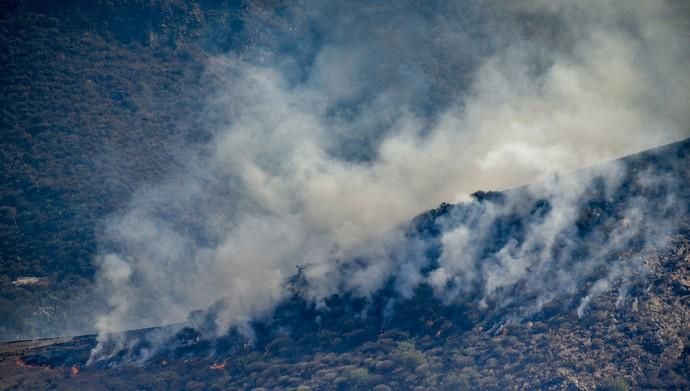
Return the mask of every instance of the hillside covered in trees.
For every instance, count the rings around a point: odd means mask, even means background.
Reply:
[[[204,62],[208,55],[249,40],[241,22],[245,5],[225,2],[69,1],[64,2],[3,0],[0,6],[0,130],[2,134],[0,153],[0,310],[4,315],[0,321],[0,339],[7,340],[52,335],[66,325],[82,333],[91,326],[86,322],[76,322],[79,314],[96,308],[99,304],[90,302],[89,292],[95,269],[93,263],[101,219],[125,204],[133,191],[144,183],[155,182],[180,165],[180,149],[195,145],[209,137],[208,124],[213,114],[205,111],[203,86],[213,77],[204,71]],[[20,283],[22,277],[37,277],[46,283],[36,285]]]
[[[222,0],[0,0],[0,389],[377,390],[564,389],[571,390],[690,389],[690,135],[688,119],[690,9],[683,1],[607,3],[457,1],[309,2]]]
[[[517,311],[532,300],[529,286],[519,284],[497,296],[489,307],[480,303],[481,295],[469,295],[447,304],[437,298],[429,285],[420,285],[409,298],[400,297],[393,289],[384,289],[366,301],[353,296],[332,295],[323,307],[317,307],[303,296],[305,265],[285,285],[291,293],[268,319],[254,321],[245,328],[239,326],[223,337],[213,337],[213,309],[192,314],[186,324],[128,332],[114,337],[111,355],[94,361],[92,353],[97,343],[95,336],[4,344],[1,365],[3,386],[9,389],[99,387],[110,389],[376,389],[560,389],[687,389],[690,370],[689,285],[690,261],[690,221],[686,212],[666,217],[677,222],[677,229],[664,233],[663,245],[646,248],[641,255],[644,267],[631,276],[623,299],[614,288],[618,281],[588,302],[585,314],[578,310],[579,301],[608,270],[596,270],[574,296],[563,296],[516,319]],[[677,179],[688,178],[690,142],[685,141],[624,159],[627,174],[620,191],[607,197],[592,187],[586,206],[578,212],[577,228],[584,244],[626,222],[620,220],[621,205],[642,195],[659,203],[669,188],[647,187],[637,180],[639,173],[650,170]],[[445,204],[414,219],[406,229],[408,240],[421,237],[431,244],[427,250],[433,263],[425,273],[433,273],[439,239],[450,215],[466,215],[478,205],[500,204],[526,189],[517,189],[504,193],[476,193],[472,202],[454,205]],[[544,201],[534,200],[534,209],[510,211],[505,220],[495,220],[493,231],[497,242],[514,236],[538,216]],[[634,255],[636,239],[614,254],[603,267],[612,270]],[[690,191],[686,180],[676,191],[686,205]],[[499,305],[504,293],[517,300],[505,307]],[[569,260],[576,264],[560,266],[577,268],[588,256]]]

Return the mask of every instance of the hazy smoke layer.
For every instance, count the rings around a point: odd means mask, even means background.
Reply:
[[[689,79],[688,26],[684,6],[659,1],[513,2],[388,2],[316,2],[278,9],[254,7],[247,13],[247,28],[254,40],[248,48],[209,60],[208,71],[219,84],[210,87],[209,110],[227,116],[227,126],[217,130],[204,156],[191,156],[186,171],[134,194],[129,208],[108,221],[101,254],[99,279],[113,309],[97,319],[98,330],[105,332],[184,320],[191,310],[208,307],[222,299],[217,325],[220,332],[245,319],[268,313],[282,296],[282,281],[301,264],[313,264],[308,276],[314,300],[345,290],[366,296],[380,287],[392,273],[404,274],[399,290],[404,294],[423,279],[414,261],[397,266],[390,255],[396,233],[383,235],[413,216],[444,201],[467,200],[467,194],[479,189],[504,189],[545,177],[550,172],[565,172],[688,136]],[[518,246],[505,246],[490,267],[473,264],[475,244],[487,238],[481,228],[497,211],[488,209],[475,225],[449,223],[440,265],[429,281],[439,294],[452,300],[481,277],[488,302],[494,293],[545,264],[558,237],[573,221],[585,187],[574,178],[538,190],[552,203],[554,212],[528,230],[528,237]],[[645,230],[646,209],[630,204],[628,219],[636,232],[616,231],[611,246]],[[362,252],[374,261],[346,276],[334,277],[335,260],[342,261]],[[563,269],[564,274],[551,281],[554,288],[570,290],[568,272],[585,273],[583,264],[578,270]],[[615,188],[617,175],[614,169],[602,176]],[[371,238],[382,238],[384,244],[372,245]]]

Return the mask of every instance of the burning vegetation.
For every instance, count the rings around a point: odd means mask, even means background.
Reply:
[[[445,303],[428,283],[419,285],[408,298],[398,295],[393,283],[367,299],[351,295],[332,295],[318,306],[303,296],[309,266],[302,267],[285,285],[290,294],[267,319],[258,319],[218,337],[214,332],[215,316],[212,310],[195,313],[185,325],[148,329],[119,334],[110,340],[114,344],[108,356],[89,361],[98,342],[95,336],[87,336],[25,351],[16,362],[25,369],[62,368],[86,380],[119,387],[155,384],[154,388],[207,388],[213,386],[225,389],[289,389],[298,387],[329,390],[344,389],[473,389],[504,389],[518,383],[532,389],[559,389],[572,386],[582,389],[620,385],[648,388],[689,388],[690,316],[687,300],[690,295],[690,220],[687,215],[678,215],[678,230],[669,233],[663,245],[642,253],[645,272],[630,275],[621,288],[614,285],[590,296],[598,279],[595,274],[574,296],[558,296],[535,311],[522,311],[521,305],[530,300],[528,287],[518,284],[505,293],[517,300],[510,306],[482,305],[482,295],[471,296]],[[413,220],[409,235],[426,235],[427,240],[438,238],[448,215],[462,213],[466,205],[444,205]],[[585,235],[615,227],[606,216],[616,215],[616,203],[589,202],[576,226]],[[629,162],[636,172],[647,164],[660,164],[660,157],[683,158],[690,150],[690,141],[636,157]],[[476,193],[477,202],[501,203],[505,193]],[[634,247],[627,246],[610,261],[614,264],[636,255]],[[545,207],[537,199],[531,211]],[[513,216],[513,227],[519,226],[518,214]],[[513,236],[519,231],[507,229]],[[84,365],[89,371],[79,372]]]
[[[0,340],[19,340],[48,335],[93,335],[0,344],[0,389],[374,390],[563,389],[690,389],[690,139],[576,173],[571,170],[689,136],[688,90],[690,6],[681,1],[451,1],[324,2],[139,0],[87,1],[6,0],[0,18],[0,135]],[[506,188],[536,180],[540,182],[506,191],[471,191]],[[419,212],[449,200],[438,207],[409,220]]]

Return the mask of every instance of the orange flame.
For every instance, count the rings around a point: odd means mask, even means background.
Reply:
[[[28,363],[22,358],[17,358],[15,361],[16,366],[20,367],[29,368],[42,368],[48,370],[52,369],[50,368],[52,367],[45,365],[33,365]]]
[[[74,376],[78,375],[80,371],[79,367],[77,366],[72,366],[71,369],[71,374]]]

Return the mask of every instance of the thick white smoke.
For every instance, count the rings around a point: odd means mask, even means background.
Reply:
[[[129,208],[108,221],[100,259],[99,283],[110,298],[111,311],[98,318],[97,327],[103,333],[184,320],[191,310],[205,308],[222,299],[225,303],[216,323],[221,331],[237,322],[268,313],[282,296],[282,281],[302,263],[316,265],[308,272],[314,300],[345,289],[365,296],[380,287],[392,273],[406,273],[407,291],[423,280],[414,264],[394,265],[387,254],[343,282],[333,277],[334,262],[362,250],[375,260],[379,248],[368,241],[383,235],[420,212],[446,201],[466,200],[469,193],[479,189],[505,189],[614,158],[688,136],[690,83],[686,10],[682,4],[642,1],[528,2],[469,2],[422,5],[412,2],[325,4],[321,2],[291,6],[278,13],[271,9],[250,9],[246,27],[256,33],[253,47],[210,59],[207,70],[217,84],[209,87],[209,110],[227,113],[227,126],[218,130],[202,156],[192,156],[185,171],[133,194]],[[583,184],[562,181],[549,190],[559,212],[535,227],[525,246],[500,253],[501,263],[483,271],[463,262],[474,241],[482,239],[481,228],[455,227],[444,235],[441,268],[432,275],[431,283],[443,296],[463,293],[446,291],[451,279],[468,280],[456,287],[467,286],[477,273],[488,275],[487,296],[546,261],[546,254],[535,256],[533,243],[551,243],[563,225],[572,223]],[[632,225],[645,220],[630,208]],[[614,171],[606,176],[615,182]]]

